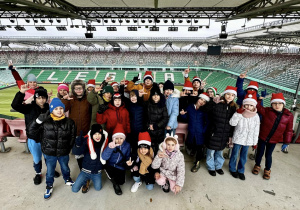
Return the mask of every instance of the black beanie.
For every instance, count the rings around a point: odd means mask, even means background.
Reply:
[[[98,132],[99,133],[102,135],[103,135],[103,129],[101,125],[99,124],[93,124],[91,128],[90,136],[93,137],[94,134]]]
[[[174,91],[174,84],[169,80],[168,80],[164,83],[163,90],[166,90],[170,89]]]
[[[45,100],[48,100],[48,97],[47,90],[41,86],[35,89],[34,98],[34,102],[39,96],[43,96],[47,99]]]
[[[160,95],[161,97],[162,94],[158,86],[159,85],[153,85],[153,86],[150,91],[150,97],[152,97],[154,95]]]

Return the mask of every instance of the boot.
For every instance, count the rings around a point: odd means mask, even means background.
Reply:
[[[116,182],[114,178],[110,179],[111,183],[112,182],[114,190],[117,195],[122,195],[122,191],[120,187]]]
[[[85,184],[82,188],[82,193],[87,193],[89,190],[90,180],[87,180],[86,186]]]
[[[192,168],[191,171],[192,172],[194,173],[198,171],[200,167],[200,161],[197,161]]]

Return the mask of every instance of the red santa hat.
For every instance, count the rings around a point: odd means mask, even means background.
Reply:
[[[87,88],[90,87],[94,87],[94,89],[96,84],[95,83],[95,79],[90,79],[87,84]]]
[[[146,71],[143,78],[143,82],[144,81],[147,79],[151,79],[149,80],[153,81],[152,71]]]
[[[282,104],[286,105],[285,99],[282,93],[272,93],[271,104],[277,102],[284,103]]]
[[[150,147],[151,145],[151,138],[148,132],[147,131],[145,132],[140,132],[138,138],[138,146],[143,145],[147,145],[147,147]]]
[[[197,97],[202,98],[207,101],[205,102],[209,102],[210,100],[210,99],[209,95],[205,92],[203,93],[202,93]]]
[[[198,76],[194,76],[192,82],[193,84],[196,80],[197,81],[201,84],[201,80]]]
[[[69,94],[69,85],[65,83],[59,83],[57,89],[58,93],[59,91],[59,90],[63,89],[67,91]]]
[[[243,105],[248,104],[255,106],[257,105],[257,98],[256,91],[252,90],[248,90],[250,91],[247,91],[247,93],[243,101]]]
[[[193,90],[193,88],[192,81],[191,83],[188,79],[187,81],[185,81],[183,88],[184,89],[189,90]]]
[[[207,91],[210,89],[214,92],[214,96],[216,96],[217,92],[217,88],[215,87],[209,87],[208,86]]]
[[[119,86],[118,82],[112,82],[110,85],[113,87],[114,86]]]
[[[249,86],[248,84],[247,89],[251,88],[257,90],[258,90],[259,84],[258,86],[258,82],[254,81],[250,81]]]
[[[117,124],[113,132],[112,138],[113,140],[114,142],[114,140],[117,136],[121,136],[125,139],[126,138],[124,129],[122,124],[118,123]]]
[[[227,86],[225,90],[222,94],[223,95],[227,93],[230,93],[235,94],[236,97],[237,93],[237,87],[229,86]]]

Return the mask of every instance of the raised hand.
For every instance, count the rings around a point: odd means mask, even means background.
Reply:
[[[242,79],[247,77],[247,73],[249,69],[247,68],[244,73],[241,73],[239,77],[242,78]]]
[[[24,94],[26,91],[30,89],[28,85],[26,84],[22,85],[21,84],[20,91],[20,92]]]
[[[41,123],[45,121],[49,116],[50,111],[48,109],[46,113],[42,113],[38,116],[37,121],[37,122],[41,124]]]
[[[185,115],[187,112],[186,110],[185,112],[183,108],[180,112],[181,115]]]
[[[109,148],[113,149],[117,146],[116,145],[113,141],[108,144]]]
[[[144,89],[140,89],[142,90],[139,90],[139,97],[141,97],[146,94],[148,93],[144,92]]]
[[[126,81],[124,76],[123,80],[120,81],[120,85],[125,85],[125,81]]]
[[[107,83],[111,81],[111,77],[109,77],[111,76],[107,77],[105,81],[107,82]]]
[[[192,96],[198,96],[198,91],[196,91],[194,90],[192,94]]]
[[[67,95],[63,96],[63,99],[70,100],[74,99],[70,97],[68,93]]]
[[[157,154],[159,158],[163,158],[167,156],[166,155],[164,152],[160,151],[159,150]]]
[[[200,89],[204,89],[204,88],[206,85],[207,84],[205,80],[201,82],[201,84]]]
[[[103,90],[101,86],[96,86],[94,89],[94,90],[96,93]]]
[[[48,98],[51,98],[53,94],[53,91],[52,88],[50,92],[48,92]]]
[[[133,161],[131,161],[131,156],[130,159],[127,161],[126,162],[127,165],[130,166],[133,164]]]
[[[132,80],[134,83],[138,81],[139,79],[138,80],[139,75],[139,73],[137,76],[133,77],[133,80]]]
[[[189,74],[190,70],[188,65],[188,68],[184,70],[184,74]]]

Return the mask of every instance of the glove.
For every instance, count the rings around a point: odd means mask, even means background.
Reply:
[[[257,145],[253,145],[252,148],[253,152],[256,148],[257,150]]]
[[[283,144],[281,148],[281,151],[283,151],[289,146],[287,144]]]
[[[237,108],[237,113],[241,114],[246,110],[242,107],[238,109]]]
[[[103,105],[99,105],[98,113],[101,114],[102,114],[108,109],[108,105],[102,104]]]
[[[80,146],[78,147],[82,146],[83,142],[87,140],[87,139],[88,138],[83,136],[83,131],[80,131],[80,135],[75,139],[75,142],[76,146]]]
[[[36,121],[38,124],[42,124],[49,116],[50,111],[49,110],[45,113],[40,114],[38,118],[37,117]]]
[[[138,77],[139,75],[136,76],[132,78],[134,79],[132,80],[134,83],[138,81],[139,80]]]
[[[266,89],[263,91],[261,91],[261,97],[265,97],[269,94],[267,94],[267,90]]]
[[[9,70],[13,70],[14,69],[13,65],[11,65],[7,68],[9,68]]]

